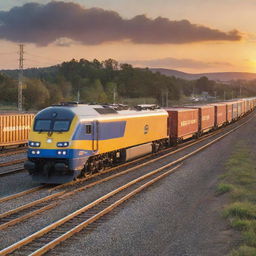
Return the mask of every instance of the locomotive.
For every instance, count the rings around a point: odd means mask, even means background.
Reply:
[[[167,124],[168,115],[166,111],[157,107],[149,109],[142,106],[134,110],[120,110],[116,107],[97,105],[90,105],[73,103],[71,102],[49,107],[41,111],[35,116],[29,138],[28,161],[26,161],[24,167],[27,169],[34,180],[41,183],[64,183],[69,181],[88,172],[92,173],[100,170],[115,163],[126,161],[145,154],[156,151],[168,143]]]

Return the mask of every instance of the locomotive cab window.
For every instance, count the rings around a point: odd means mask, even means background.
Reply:
[[[92,126],[90,125],[86,125],[86,134],[91,134],[92,132]]]
[[[59,132],[63,131],[67,131],[69,130],[70,122],[66,120],[56,120],[55,122],[54,120],[53,131],[59,131]]]
[[[34,127],[34,131],[49,131],[51,127],[51,120],[36,120],[35,126]]]

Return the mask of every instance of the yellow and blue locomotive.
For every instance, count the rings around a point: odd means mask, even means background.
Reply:
[[[168,142],[167,121],[168,115],[165,110],[152,107],[149,108],[141,106],[140,109],[128,110],[120,110],[115,106],[91,105],[72,103],[62,103],[62,104],[49,107],[41,111],[35,116],[29,138],[28,161],[25,162],[25,167],[35,181],[42,183],[64,183],[72,180],[80,175],[99,171],[106,167],[116,163],[129,160],[148,153],[156,151]]]

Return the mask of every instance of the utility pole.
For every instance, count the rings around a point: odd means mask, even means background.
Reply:
[[[22,89],[23,83],[23,68],[24,56],[23,58],[24,54],[24,46],[25,45],[21,44],[19,46],[19,69],[18,86],[18,111],[22,112],[22,103],[23,93],[22,91],[23,87]]]

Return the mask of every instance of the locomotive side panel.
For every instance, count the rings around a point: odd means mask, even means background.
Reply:
[[[167,114],[165,113],[155,115],[131,116],[117,119],[103,120],[98,120],[94,125],[93,134],[91,134],[91,137],[87,138],[81,136],[79,140],[74,140],[73,145],[74,148],[77,148],[89,150],[93,150],[97,152],[97,154],[101,154],[112,151],[130,147],[137,145],[143,144],[149,142],[163,139],[168,137],[167,132]]]

